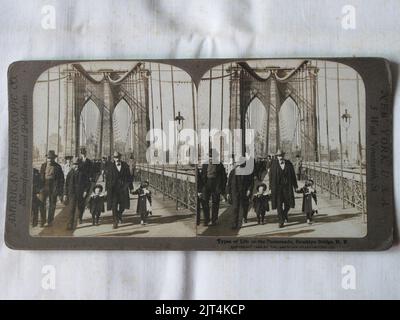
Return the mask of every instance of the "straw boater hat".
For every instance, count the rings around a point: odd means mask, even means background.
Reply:
[[[53,159],[57,158],[57,155],[56,155],[54,150],[49,150],[46,156],[48,158]]]

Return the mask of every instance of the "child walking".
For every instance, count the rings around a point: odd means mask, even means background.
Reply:
[[[267,187],[265,183],[261,183],[261,184],[257,186],[257,193],[254,195],[253,200],[253,207],[256,213],[257,217],[258,224],[261,224],[260,223],[264,225],[264,220],[266,212],[269,212],[270,210],[269,206],[270,196],[267,192]]]
[[[312,219],[313,215],[318,213],[317,201],[317,197],[315,188],[314,187],[314,183],[312,179],[308,179],[302,188],[298,190],[295,191],[298,193],[303,193],[302,211],[306,216],[307,222],[308,224],[312,224]]]
[[[90,211],[92,215],[92,225],[99,225],[99,219],[102,212],[104,212],[105,208],[104,204],[105,200],[105,196],[103,193],[103,186],[98,184],[94,188],[93,192],[90,197],[89,203]]]
[[[152,203],[152,199],[151,192],[148,188],[149,184],[147,181],[141,183],[139,188],[137,190],[133,191],[132,190],[132,194],[137,194],[138,196],[137,209],[137,213],[140,214],[141,220],[141,224],[144,225],[147,223],[147,218],[150,213],[151,216],[152,212],[152,208],[151,207]]]

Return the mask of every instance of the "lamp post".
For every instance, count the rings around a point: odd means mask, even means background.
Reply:
[[[179,146],[179,135],[181,131],[183,128],[183,126],[185,118],[181,115],[180,111],[179,110],[177,116],[175,116],[174,121],[178,122],[177,123],[177,129],[176,148],[176,157],[175,176],[175,183],[177,187],[178,179],[178,166]],[[176,210],[178,210],[179,203],[178,198],[178,194],[177,189],[175,186],[176,198]]]
[[[348,130],[350,126],[351,122],[351,114],[347,112],[349,111],[346,108],[345,111],[342,115],[341,117],[344,124],[344,125],[346,132],[346,148],[345,152],[347,163],[349,163],[349,158],[348,141]]]

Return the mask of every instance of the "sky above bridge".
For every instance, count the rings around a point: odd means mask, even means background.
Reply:
[[[192,128],[194,119],[192,100],[192,85],[190,76],[183,70],[173,67],[174,84],[173,89],[175,95],[173,100],[171,80],[171,66],[160,64],[161,79],[158,74],[158,63],[145,63],[145,67],[152,70],[152,79],[149,84],[153,87],[153,95],[149,90],[149,98],[150,120],[153,127],[161,128],[161,103],[163,115],[163,127],[167,134],[170,121],[174,119],[173,105],[175,99],[175,116],[179,110],[185,119],[183,128]],[[211,114],[209,114],[210,92],[209,71],[204,75],[198,90],[198,100],[196,114],[199,129],[208,127],[210,117],[211,128],[221,128],[221,107],[222,109],[222,128],[228,128],[229,114],[229,77],[225,77],[222,84],[222,66],[218,66],[212,69],[212,76],[218,78],[212,81],[211,96]],[[312,64],[319,68],[318,92],[319,108],[318,116],[321,141],[321,145],[326,146],[327,142],[326,120],[328,117],[331,149],[339,146],[338,126],[339,122],[337,88],[337,74],[336,63],[330,62],[326,64],[328,114],[326,118],[325,95],[325,66],[323,61],[312,60]],[[341,115],[346,109],[352,118],[347,134],[347,142],[354,150],[358,132],[358,123],[356,77],[356,71],[340,63],[339,67],[340,79],[340,97]],[[50,69],[50,91],[49,135],[54,137],[49,140],[50,148],[55,148],[58,120],[58,104],[60,99],[60,133],[63,137],[64,130],[66,95],[64,74],[61,72],[61,90],[58,94],[58,67]],[[43,155],[46,139],[47,115],[47,82],[41,82],[47,80],[48,75],[45,71],[39,78],[34,91],[34,143]],[[114,62],[82,62],[81,64],[97,81],[102,78],[101,72],[107,70],[119,71],[121,76],[136,65],[138,61],[116,61]],[[282,128],[281,133],[283,139],[292,140],[296,126],[293,114],[297,106],[293,100],[289,99],[283,103],[280,114]],[[94,102],[89,101],[83,110],[82,115],[84,120],[81,129],[81,141],[92,134],[96,137],[99,117],[99,112]],[[115,122],[118,128],[115,137],[131,145],[128,131],[131,115],[126,103],[123,99],[117,106],[115,113]],[[249,113],[251,125],[256,131],[260,130],[265,119],[266,112],[264,107],[259,100],[255,98],[250,106]],[[270,60],[248,61],[249,65],[257,69],[274,66],[282,68],[296,68],[303,60],[293,59],[291,60]],[[359,83],[362,140],[365,141],[365,92],[362,79]],[[345,127],[342,127],[342,141],[346,143]],[[229,65],[224,65],[224,73],[226,76]],[[62,72],[65,71],[65,65],[60,67]],[[160,87],[162,97],[160,102]]]

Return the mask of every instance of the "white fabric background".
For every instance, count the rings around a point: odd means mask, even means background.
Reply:
[[[21,1],[1,1],[0,12],[0,97],[1,101],[0,150],[0,198],[1,208],[0,231],[0,298],[62,299],[67,298],[87,299],[191,298],[229,299],[354,298],[400,298],[399,245],[385,252],[352,253],[346,252],[129,252],[13,251],[5,247],[3,237],[4,230],[7,166],[7,66],[15,60],[42,59],[192,58],[239,57],[375,56],[384,57],[397,64],[400,59],[400,2],[396,0],[378,1],[306,1],[236,1],[230,0],[170,1]],[[357,270],[357,290],[344,290],[341,285],[343,265],[352,264]],[[56,30],[44,30],[41,26],[41,7],[48,4],[56,7]],[[348,3],[356,7],[356,30],[345,30],[341,27],[342,7]],[[50,264],[56,267],[56,290],[45,290],[41,287],[42,267]],[[396,195],[398,198],[399,170],[397,165],[395,172]],[[395,131],[400,123],[399,112],[395,106]],[[395,135],[395,163],[399,162]]]

